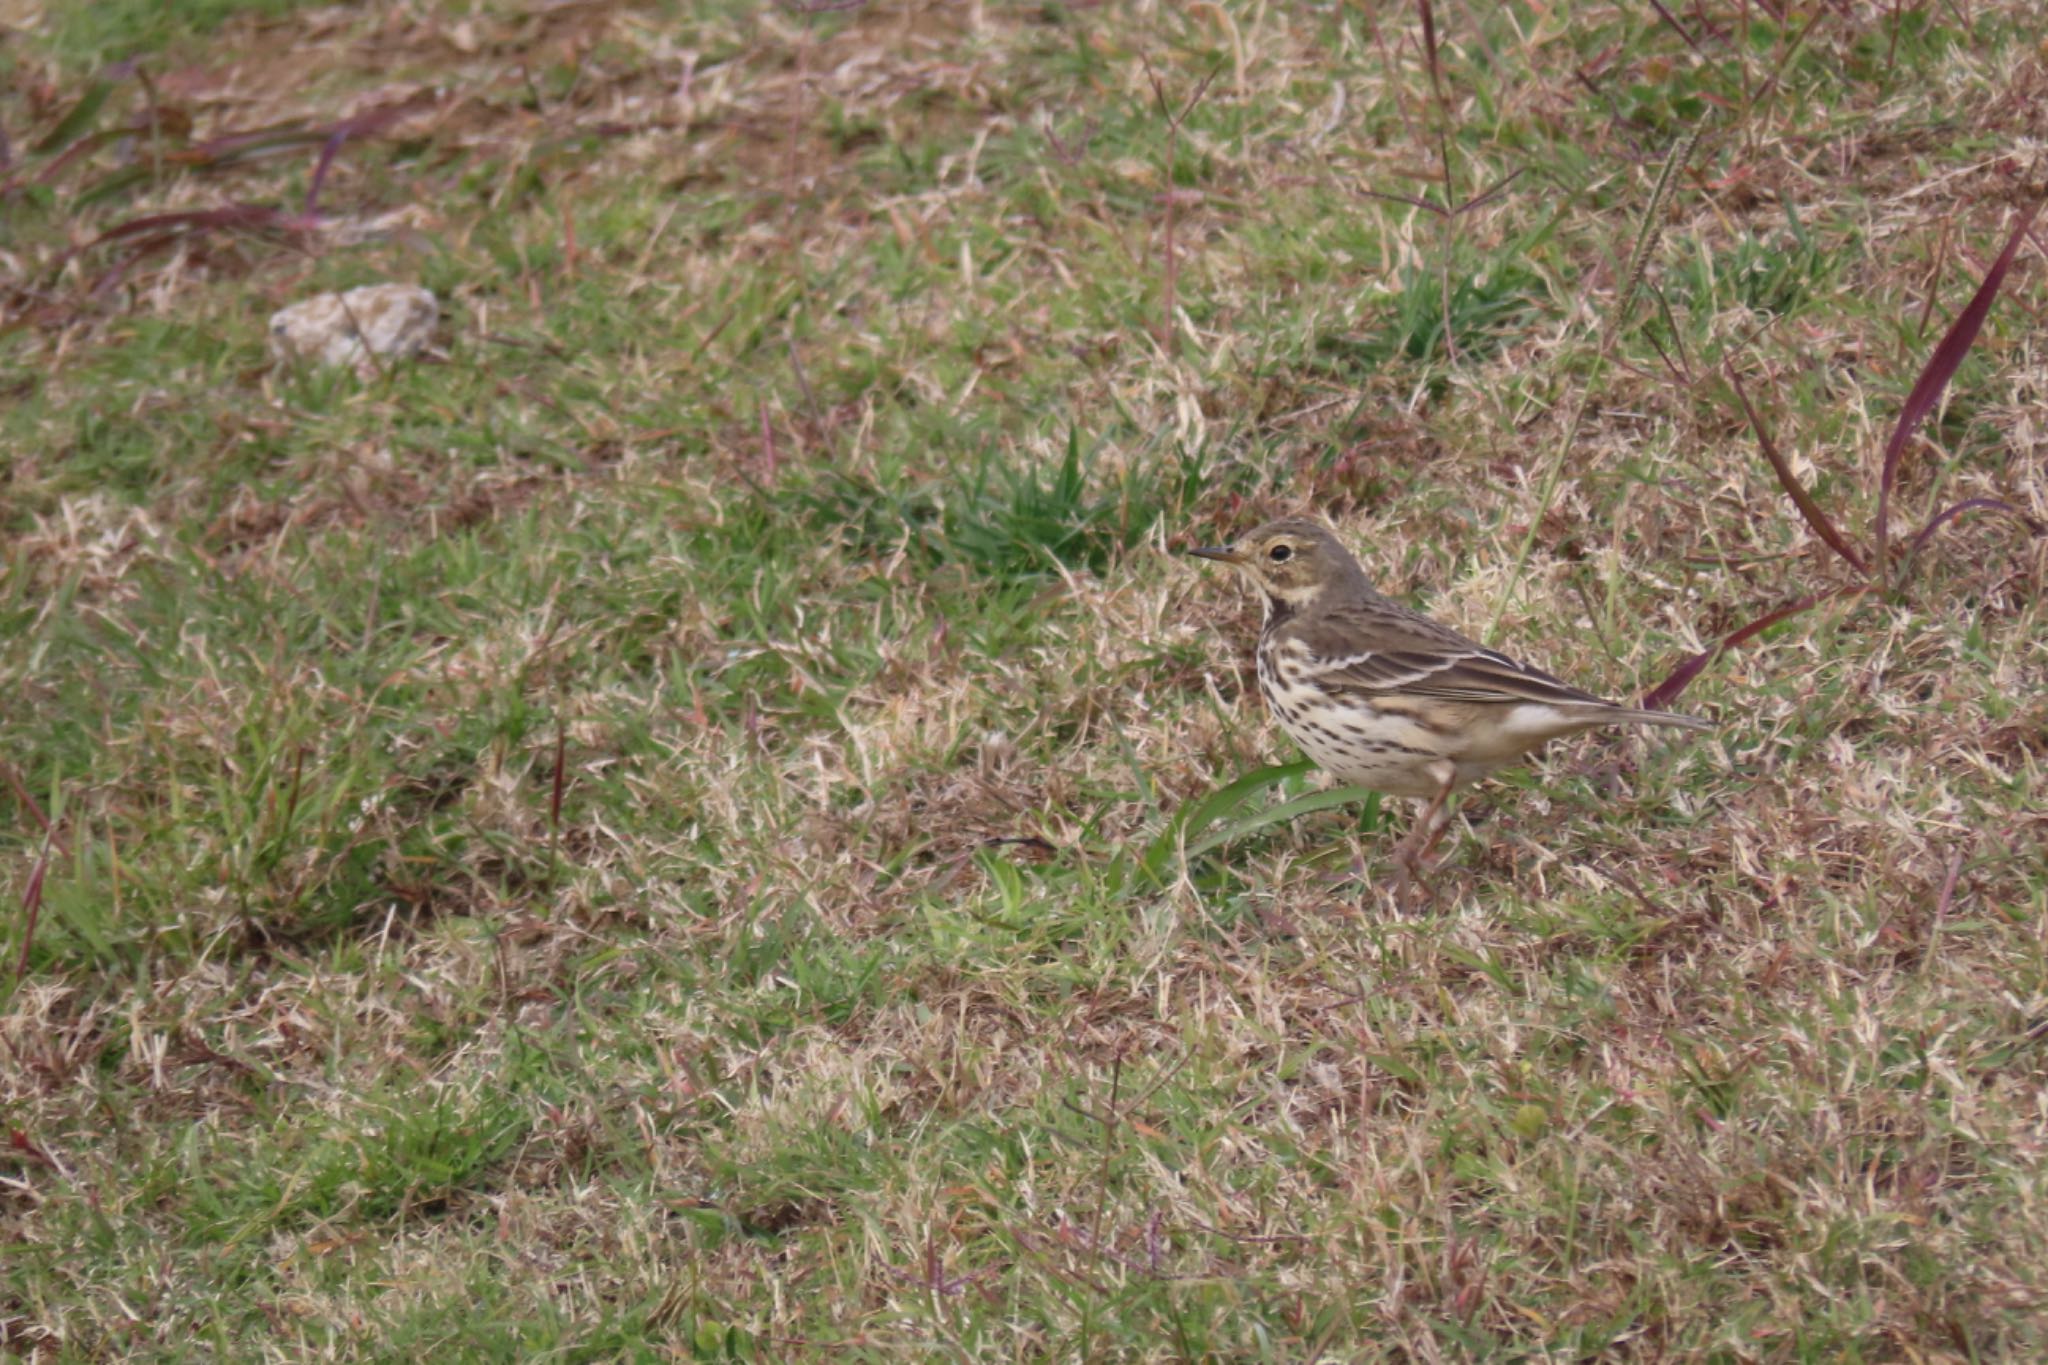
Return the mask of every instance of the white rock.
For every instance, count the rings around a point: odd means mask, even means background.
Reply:
[[[381,359],[405,359],[423,349],[439,319],[438,302],[433,292],[412,284],[379,284],[315,296],[277,311],[269,321],[269,348],[279,360],[305,359],[328,365],[350,365],[366,377],[375,373]]]

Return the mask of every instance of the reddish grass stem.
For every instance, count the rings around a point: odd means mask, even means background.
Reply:
[[[54,830],[45,825],[45,833],[42,847],[23,893],[24,915],[22,938],[15,971],[16,983],[23,979],[27,970],[34,936],[38,923]]]
[[[1974,295],[1945,334],[1906,399],[1885,451],[1873,531],[1876,578],[1886,580],[1889,555],[1889,503],[1906,445],[1933,409],[1978,335],[2041,203],[2038,199],[2021,210],[2002,251],[1984,277]]]
[[[1938,343],[1906,398],[1885,449],[1872,532],[1874,550],[1867,562],[1795,476],[1748,397],[1735,366],[1724,368],[1765,458],[1808,526],[1861,576],[1863,582],[1805,596],[1734,631],[1709,648],[1687,658],[1644,697],[1646,707],[1667,707],[1714,656],[1829,597],[1887,589],[1892,586],[1889,522],[1890,503],[1906,445],[1935,407],[1975,340],[2040,207],[2038,199],[2021,210],[1997,259],[1985,274],[1974,295]],[[2007,500],[1982,497],[1966,499],[1934,512],[1909,543],[1905,558],[1909,563],[1943,526],[1969,510],[2001,511],[2018,518],[2034,535],[2048,534],[2048,527]]]
[[[1164,85],[1146,56],[1140,55],[1161,113],[1166,117],[1168,134],[1164,190],[1162,196],[1165,211],[1163,248],[1164,256],[1162,285],[1163,309],[1159,339],[1170,356],[1178,356],[1178,333],[1176,325],[1178,264],[1176,231],[1179,196],[1175,183],[1179,132],[1184,122],[1204,97],[1210,85],[1222,69],[1221,61],[1205,75],[1176,115],[1167,102]]]
[[[1750,401],[1736,368],[1731,362],[1724,369],[1763,452],[1779,481],[1805,520],[1817,535],[1861,575],[1867,575],[1868,569],[1862,558],[1813,497],[1802,485],[1777,447],[1762,419]]]

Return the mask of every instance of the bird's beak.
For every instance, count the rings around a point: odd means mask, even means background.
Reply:
[[[1192,547],[1186,552],[1194,556],[1234,565],[1240,565],[1246,562],[1246,556],[1228,547]]]

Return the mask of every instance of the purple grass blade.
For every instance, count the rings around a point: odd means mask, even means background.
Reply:
[[[1427,199],[1390,192],[1361,188],[1358,192],[1368,197],[1408,205],[1441,217],[1448,216],[1449,211]]]
[[[1973,510],[1995,510],[2010,514],[2025,524],[2034,536],[2048,535],[2048,527],[2012,503],[1992,498],[1970,498],[1952,505],[1935,514],[1909,544],[1906,556],[1908,560],[1915,557],[1944,525],[1961,514]]]
[[[264,127],[222,134],[192,146],[180,159],[199,165],[232,164],[305,146],[329,146],[339,139],[366,137],[381,131],[421,106],[422,100],[417,97],[361,112],[328,125],[310,125],[299,119]]]
[[[77,189],[71,200],[71,207],[75,211],[112,198],[133,186],[142,184],[155,174],[155,167],[140,160],[120,167]]]
[[[1708,648],[1687,658],[1666,678],[1642,697],[1640,704],[1644,709],[1657,710],[1667,709],[1710,661],[1725,651],[1740,645],[1774,625],[1812,608],[1827,599],[1845,594],[1866,591],[1866,584],[1851,584],[1806,596],[1750,622],[1724,637]]]
[[[1885,575],[1889,542],[1888,512],[1890,496],[1906,445],[1936,404],[1978,335],[2040,204],[2038,200],[2022,209],[2004,247],[1969,302],[1939,342],[1906,399],[1885,450],[1873,536],[1876,547],[1877,574],[1881,580]]]
[[[286,221],[286,216],[276,208],[252,204],[238,204],[215,209],[178,211],[142,216],[119,224],[101,233],[87,245],[96,246],[153,231],[203,230],[217,228],[259,228],[275,226]]]
[[[42,166],[33,177],[35,183],[47,185],[55,182],[73,162],[90,155],[106,144],[125,137],[133,136],[136,130],[129,125],[96,131],[72,142],[60,153]]]
[[[417,111],[435,103],[434,96],[429,92],[418,92],[407,98],[361,111],[325,127],[311,130],[321,135],[348,138],[365,138],[382,132]]]
[[[1650,0],[1650,4],[1662,21],[1675,31],[1693,52],[1705,60],[1707,55],[1683,24],[1658,0]]]
[[[115,80],[103,78],[93,82],[50,132],[34,145],[33,150],[37,155],[47,155],[72,142],[89,129],[114,89]]]
[[[331,164],[346,140],[347,134],[345,129],[337,128],[324,145],[309,184],[303,210],[305,217],[311,220],[317,212],[318,197]]]
[[[96,301],[103,299],[122,283],[136,266],[155,251],[169,245],[172,239],[167,233],[162,239],[151,239],[131,251],[112,266],[96,281],[87,296]]]
[[[1799,482],[1771,437],[1748,397],[1735,368],[1730,363],[1726,370],[1739,401],[1766,457],[1780,482],[1811,529],[1860,574],[1867,575],[1868,571],[1862,559],[1812,496]]]
[[[1417,0],[1423,31],[1424,44],[1433,91],[1439,104],[1443,104],[1444,96],[1438,54],[1438,46],[1431,0]]]
[[[333,162],[343,146],[351,138],[368,137],[381,132],[410,114],[422,104],[422,97],[416,96],[366,110],[330,125],[307,192],[304,214],[309,221],[316,215],[319,194]]]
[[[247,130],[225,133],[194,144],[190,149],[191,156],[202,164],[208,164],[234,154],[251,150],[307,145],[324,141],[327,133],[307,128],[303,120],[293,120],[282,124]]]
[[[15,977],[18,983],[24,976],[28,968],[33,937],[38,923],[43,897],[43,891],[54,831],[46,827],[43,845],[23,893],[24,919],[21,947],[15,970]]]

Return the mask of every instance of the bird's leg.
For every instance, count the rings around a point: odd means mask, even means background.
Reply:
[[[1439,784],[1408,834],[1394,850],[1396,869],[1394,893],[1397,906],[1405,903],[1411,879],[1419,879],[1425,860],[1448,824],[1444,809],[1456,782],[1456,768],[1445,762],[1435,775]]]
[[[1425,864],[1452,823],[1451,813],[1447,803],[1452,789],[1447,785],[1432,801],[1429,810],[1434,812],[1433,822],[1416,856],[1418,868]]]

